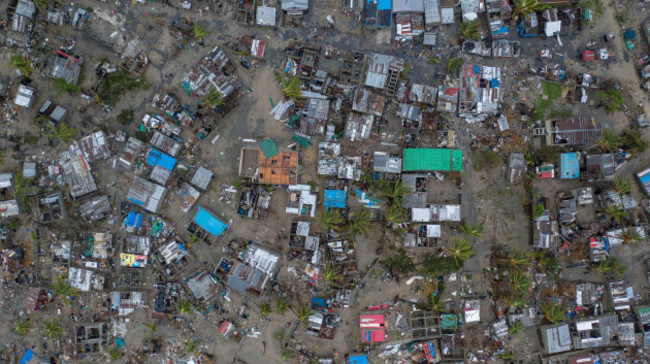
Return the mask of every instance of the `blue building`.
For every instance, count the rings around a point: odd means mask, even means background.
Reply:
[[[196,214],[192,222],[188,228],[189,231],[197,236],[201,240],[209,244],[215,241],[217,237],[222,235],[227,227],[227,225],[215,217],[212,213],[200,206],[199,206]]]
[[[343,190],[327,190],[327,188],[324,192],[324,206],[327,211],[331,208],[338,208],[342,209],[346,208],[347,191]]]
[[[561,173],[560,179],[574,179],[579,178],[580,174],[579,157],[579,153],[561,153],[561,161],[560,165]]]
[[[366,26],[371,27],[386,28],[390,28],[392,25],[392,13],[391,0],[367,0],[366,11]]]

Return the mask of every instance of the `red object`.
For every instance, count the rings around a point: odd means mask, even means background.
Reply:
[[[66,57],[71,59],[76,62],[78,62],[78,60],[63,52],[59,50],[57,50],[57,54],[58,53]]]
[[[451,96],[455,95],[459,92],[459,88],[453,88],[449,87],[444,89],[443,94],[447,96]]]
[[[370,311],[374,311],[383,309],[387,309],[389,306],[386,304],[381,304],[383,305],[378,305],[368,306],[368,308],[366,308]]]
[[[553,172],[549,171],[544,171],[546,172],[539,172],[537,173],[537,177],[541,179],[549,178],[553,178]]]
[[[362,336],[362,341],[370,343],[377,342],[381,342],[385,341],[385,330],[384,332],[385,320],[384,315],[360,315],[360,325]]]
[[[583,62],[585,62],[594,61],[596,57],[595,58],[595,53],[596,52],[587,50],[583,53],[582,58]]]
[[[231,324],[228,320],[225,320],[220,327],[219,330],[220,333],[225,336],[227,332],[228,332],[232,325]]]

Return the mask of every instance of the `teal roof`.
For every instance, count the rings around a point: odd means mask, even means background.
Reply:
[[[260,142],[260,146],[264,155],[265,158],[271,158],[279,154],[279,151],[273,139],[266,139]]]
[[[462,169],[462,150],[445,149],[423,148],[410,148],[404,150],[403,161],[403,171],[456,171],[460,172]]]

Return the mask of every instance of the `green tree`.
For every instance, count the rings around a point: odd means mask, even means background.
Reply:
[[[207,94],[203,97],[202,102],[208,106],[209,108],[213,108],[224,104],[223,93],[220,91],[216,90],[216,88],[211,88]]]
[[[63,333],[63,329],[60,324],[61,320],[59,319],[53,319],[51,320],[45,320],[45,332],[44,332],[46,336],[47,337],[51,339],[56,339]]]
[[[542,305],[542,313],[545,319],[550,323],[555,324],[565,319],[566,317],[566,312],[563,307],[556,305],[552,303],[549,303]]]
[[[198,239],[198,236],[195,234],[189,234],[188,237],[189,242],[188,243],[187,247],[188,249],[194,245]]]
[[[431,277],[436,276],[440,274],[447,274],[452,273],[458,271],[462,267],[462,263],[460,263],[452,257],[448,256],[444,257],[441,257],[435,254],[430,253],[426,253],[422,255],[421,266],[421,270],[422,274],[427,275]]]
[[[524,253],[514,250],[511,253],[498,261],[499,265],[506,268],[506,269],[521,270],[525,269],[529,264],[528,257]]]
[[[332,209],[328,210],[324,209],[319,214],[319,219],[320,223],[324,226],[325,230],[329,231],[330,230],[340,230],[340,226],[343,222],[343,219],[338,209]]]
[[[22,336],[27,336],[31,330],[33,325],[31,319],[28,317],[24,318],[22,318],[17,321],[14,325],[13,329],[16,333],[17,335]]]
[[[53,294],[62,298],[67,302],[70,302],[70,297],[75,295],[79,293],[79,290],[71,285],[68,281],[65,280],[63,276],[58,276],[52,288],[52,292]]]
[[[282,352],[281,356],[282,360],[291,360],[295,358],[296,356],[296,352],[290,349],[284,349]]]
[[[458,76],[459,73],[464,63],[464,62],[463,58],[457,57],[451,57],[448,61],[446,65],[446,70],[448,75]]]
[[[159,323],[158,322],[151,324],[143,323],[143,325],[149,329],[150,334],[154,334],[157,331]]]
[[[444,250],[447,255],[455,260],[461,267],[464,262],[468,260],[475,254],[473,250],[471,245],[465,239],[459,238],[455,238],[451,247],[446,247]]]
[[[601,91],[598,93],[598,97],[601,98],[607,112],[609,113],[622,110],[625,100],[623,96],[621,91],[613,88],[610,88],[605,91]]]
[[[515,355],[514,352],[508,349],[505,349],[499,356],[504,360],[508,360],[513,359]]]
[[[35,191],[36,189],[31,183],[32,179],[25,178],[22,172],[18,172],[14,177],[14,195],[16,200],[23,205],[27,203],[27,196]]]
[[[194,306],[189,300],[183,299],[177,302],[176,309],[180,315],[190,315],[194,313]]]
[[[620,141],[623,148],[631,152],[635,152],[640,153],[644,152],[647,148],[647,143],[643,139],[641,134],[638,130],[626,129],[621,135]]]
[[[368,228],[371,222],[371,215],[370,211],[366,208],[361,207],[356,210],[353,214],[350,224],[350,230],[351,234],[355,236],[359,234],[367,234]]]
[[[298,306],[296,310],[296,314],[299,319],[305,328],[306,327],[307,327],[309,320],[309,318],[312,314],[311,308],[307,305],[300,305],[302,306]]]
[[[541,251],[535,252],[533,256],[535,259],[539,268],[548,273],[554,273],[558,271],[560,267],[559,264],[558,259],[550,255],[548,251],[543,250]]]
[[[622,240],[623,244],[628,244],[636,246],[645,238],[635,227],[628,227],[622,229],[619,233],[617,237]]]
[[[122,109],[120,113],[118,114],[117,119],[122,125],[129,125],[133,121],[134,115],[134,110],[132,109]]]
[[[472,21],[462,22],[460,25],[460,34],[463,39],[472,40],[476,40],[480,38],[479,23],[477,19]]]
[[[299,77],[295,76],[290,76],[286,74],[277,74],[276,77],[276,81],[279,83],[282,94],[286,97],[295,101],[297,101],[304,98],[301,91],[303,84]]]
[[[261,320],[262,319],[264,319],[267,315],[271,313],[271,308],[269,304],[265,302],[261,303],[260,303],[259,307]]]
[[[526,303],[526,302],[523,296],[520,292],[511,292],[511,293],[507,295],[504,299],[504,300],[508,307],[514,307],[518,308],[523,307]]]
[[[535,204],[533,207],[533,219],[537,219],[543,216],[546,210],[543,204]]]
[[[287,302],[283,300],[277,300],[275,305],[275,309],[276,313],[281,314],[279,315],[284,315],[288,309],[288,307],[289,307]]]
[[[520,18],[524,18],[529,19],[531,14],[542,10],[546,8],[546,6],[539,4],[537,0],[514,0],[514,4],[512,16],[516,23]]]
[[[53,80],[53,87],[57,93],[57,94],[64,93],[77,94],[81,92],[81,88],[75,84],[71,82],[70,83],[65,80],[66,79],[61,78],[57,78]]]
[[[24,76],[29,78],[33,71],[32,61],[29,60],[22,52],[18,54],[11,57],[11,67],[17,70]]]
[[[326,263],[325,267],[321,273],[322,280],[327,284],[332,287],[338,287],[340,282],[343,278],[339,268],[335,266],[330,263]]]
[[[69,142],[75,141],[73,140],[78,131],[76,128],[70,127],[64,122],[60,122],[58,128],[54,127],[51,134],[45,135],[51,138],[58,139],[65,145]]]
[[[116,361],[122,358],[124,354],[125,353],[116,348],[110,348],[108,351],[109,356],[112,361]]]
[[[98,102],[110,105],[115,105],[128,91],[143,90],[151,87],[151,83],[147,82],[145,78],[138,78],[126,70],[121,70],[121,71],[110,73],[103,77],[99,83],[96,96]]]
[[[199,39],[199,40],[211,34],[212,32],[208,30],[206,26],[202,23],[194,23],[192,27],[194,35],[194,38]]]
[[[459,226],[459,231],[463,234],[468,237],[479,238],[481,238],[483,233],[483,225],[479,223],[472,224],[467,221],[462,221],[460,225]]]
[[[441,299],[439,295],[432,293],[427,296],[427,302],[424,304],[417,304],[416,307],[423,310],[442,313],[446,312],[445,303]]]

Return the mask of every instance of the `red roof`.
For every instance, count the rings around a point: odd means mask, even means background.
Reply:
[[[449,88],[445,88],[443,92],[444,95],[451,96],[455,95],[459,92],[459,88],[455,88],[447,87]]]
[[[384,326],[385,322],[385,320],[384,315],[378,314],[380,315],[361,315],[360,318],[360,327],[363,328],[379,328]]]
[[[265,50],[266,42],[266,40],[253,40],[252,43],[251,52],[253,56],[259,58],[263,58]]]
[[[553,175],[553,171],[546,171],[544,172],[539,172],[537,173],[537,177],[541,179],[551,178],[555,177]]]
[[[230,328],[231,327],[231,323],[227,320],[225,320],[222,324],[219,329],[219,331],[222,335],[226,335],[226,334]]]
[[[362,333],[362,342],[372,343],[377,342],[384,342],[385,340],[385,332],[382,328],[382,330],[363,330]]]
[[[588,51],[588,50],[583,53],[582,58],[583,62],[587,62],[595,60],[595,52],[593,51]]]

